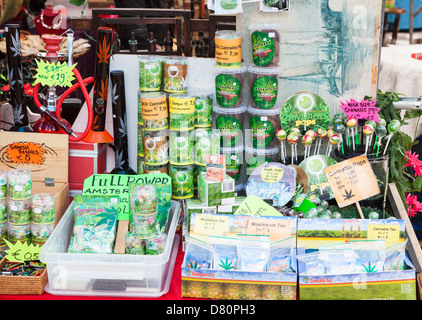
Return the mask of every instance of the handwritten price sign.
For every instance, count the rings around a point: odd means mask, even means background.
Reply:
[[[35,84],[39,83],[44,86],[72,87],[72,82],[75,78],[73,72],[73,68],[77,65],[75,64],[69,67],[65,61],[56,63],[40,60],[36,60],[37,65],[35,79],[36,77]]]
[[[344,103],[340,101],[340,108],[342,109],[346,116],[350,117],[354,117],[356,119],[374,120],[375,122],[380,123],[378,113],[381,109],[376,107],[375,108],[376,100],[370,100],[372,101],[364,100],[359,101],[352,99]]]
[[[6,256],[6,260],[16,262],[21,262],[33,260],[38,260],[40,255],[41,247],[39,246],[34,246],[33,244],[23,243],[20,241],[18,241],[14,244],[6,240],[5,241],[9,248],[9,250],[6,250],[7,255]]]

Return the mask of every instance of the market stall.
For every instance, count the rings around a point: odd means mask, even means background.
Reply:
[[[422,208],[412,193],[421,189],[422,161],[410,150],[415,143],[404,131],[407,119],[420,117],[420,110],[399,111],[401,99],[396,93],[378,91],[378,72],[380,64],[382,1],[340,1],[336,6],[322,0],[314,2],[264,1],[240,2],[208,1],[208,8],[218,15],[236,15],[236,30],[215,31],[215,57],[203,58],[165,54],[169,48],[151,47],[148,52],[120,52],[112,46],[118,42],[111,18],[96,30],[94,75],[83,79],[72,59],[72,33],[42,37],[46,51],[38,54],[33,101],[42,112],[34,125],[30,122],[20,86],[20,59],[19,28],[8,24],[6,30],[11,96],[8,104],[14,124],[0,133],[2,144],[0,163],[2,204],[0,282],[0,298],[11,299],[89,299],[351,300],[384,299],[419,300],[422,251],[410,221]],[[85,102],[72,125],[60,116],[64,99],[77,89],[81,91]],[[46,86],[47,96],[40,101],[37,91]],[[69,44],[65,52],[59,50],[64,37]],[[63,88],[64,92],[58,95],[55,88]],[[69,173],[62,179],[58,173]],[[42,192],[34,187],[41,184]]]

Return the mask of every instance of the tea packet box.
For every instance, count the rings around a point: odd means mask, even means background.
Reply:
[[[308,262],[310,267],[316,266],[317,262],[311,263],[311,255],[309,255],[309,262],[300,258],[304,254],[314,253],[316,255],[328,249],[338,250],[343,246],[355,242],[359,242],[364,245],[365,249],[370,248],[372,241],[381,240],[377,242],[385,242],[385,247],[405,243],[405,221],[398,219],[298,219],[297,239],[299,299],[304,300],[366,300],[370,299],[401,300],[416,300],[416,276],[415,269],[409,258],[405,255],[403,268],[398,268],[398,270],[384,271],[383,266],[387,260],[383,262],[358,255],[352,262],[348,261],[350,267],[342,269],[345,265],[346,255],[341,255],[335,259],[327,260],[323,263],[319,262],[320,269],[307,269]],[[329,268],[333,263],[339,267]],[[337,273],[326,271],[328,270],[337,270]],[[323,255],[326,259],[329,255]]]
[[[235,203],[235,180],[231,177],[225,174],[223,181],[216,181],[207,179],[206,173],[201,173],[201,175],[198,175],[198,198],[204,205],[209,206],[213,206],[226,205]]]
[[[297,277],[295,253],[297,217],[283,217],[239,216],[232,214],[212,214],[192,213],[189,235],[186,239],[185,253],[181,267],[181,297],[240,300],[297,300]],[[250,237],[262,238],[269,237],[268,244],[283,243],[280,247],[276,246],[272,247],[257,245]],[[232,245],[236,246],[236,253],[232,256],[226,256],[222,250],[226,241],[235,241],[228,246],[233,249]],[[243,240],[248,239],[249,245],[233,244]],[[263,232],[263,224],[272,230],[268,233]],[[192,241],[194,238],[202,241],[199,247]],[[212,251],[207,251],[208,247],[217,244]],[[273,269],[275,261],[280,268]],[[281,254],[278,249],[288,249]]]

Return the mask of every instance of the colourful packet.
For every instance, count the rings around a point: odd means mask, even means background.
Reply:
[[[388,246],[385,251],[386,255],[384,265],[384,271],[400,270],[404,270],[405,268],[404,259],[405,261],[405,255],[406,245],[408,240],[407,239],[403,242],[402,242]]]
[[[212,246],[204,242],[186,235],[185,236],[186,244],[187,244],[184,264],[187,268],[200,269],[206,269],[211,268],[212,262],[213,252],[214,250]]]
[[[270,244],[269,240],[258,240],[240,239],[236,241],[236,245],[238,254],[239,264],[239,270],[246,271],[259,272],[263,272],[267,271],[267,267],[269,259],[270,248]]]
[[[310,275],[320,275],[325,274],[327,273],[326,268],[323,262],[320,258],[319,256],[319,252],[315,251],[316,252],[307,253],[299,255],[297,255],[297,259],[301,264],[300,272],[303,274]],[[302,270],[302,265],[303,267],[304,270]]]
[[[295,237],[292,236],[286,239],[281,240],[271,244],[268,271],[275,272],[294,272],[292,265],[292,256],[294,252],[294,248],[295,242],[294,244]]]
[[[385,240],[359,240],[361,241],[352,240],[350,244],[352,249],[356,254],[356,272],[366,272],[370,273],[384,271],[385,255]]]
[[[238,268],[238,262],[236,246],[216,245],[214,246],[213,261],[213,269],[224,270],[228,271],[229,270],[237,270]]]

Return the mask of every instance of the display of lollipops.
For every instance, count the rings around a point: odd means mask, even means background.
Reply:
[[[281,128],[279,128],[276,133],[276,137],[280,142],[280,148],[281,162],[285,163],[286,161],[287,156],[287,152],[285,144],[285,141],[287,137],[286,131]]]
[[[317,141],[315,148],[315,152],[314,155],[319,154],[323,138],[325,138],[327,135],[327,130],[323,127],[319,126],[316,131]]]
[[[344,154],[343,136],[343,134],[346,130],[345,126],[340,122],[341,123],[336,123],[334,126],[334,130],[336,134],[337,134],[339,138],[338,149],[340,152],[340,147],[343,154]]]
[[[326,156],[329,156],[331,154],[333,146],[339,145],[338,144],[340,140],[339,136],[335,134],[332,134],[329,138],[329,145],[327,147]]]
[[[312,136],[308,135],[305,134],[302,138],[302,142],[304,146],[304,159],[305,159],[310,156],[310,152],[311,146],[313,142],[313,140]]]
[[[297,134],[293,133],[289,133],[289,134],[287,137],[287,141],[291,146],[291,164],[294,164],[295,159],[297,162],[297,144],[299,140],[299,136]]]
[[[348,146],[350,150],[350,146],[352,146],[352,150],[355,151],[355,138],[357,122],[356,118],[352,117],[347,117],[346,124],[347,128],[347,132]],[[352,143],[350,143],[350,138],[352,141]]]
[[[381,146],[382,139],[387,135],[387,128],[383,125],[378,125],[375,130],[376,139],[374,145],[373,149],[377,148],[376,155],[376,157],[378,157],[380,148]]]
[[[392,136],[400,130],[401,124],[399,120],[392,120],[388,125],[388,131],[387,142],[384,148],[383,156],[385,155],[389,144],[391,140]]]

